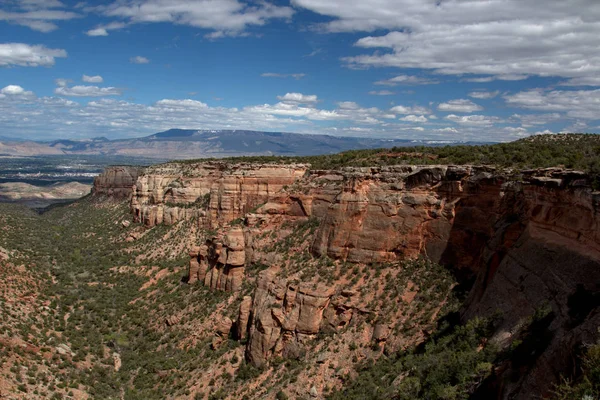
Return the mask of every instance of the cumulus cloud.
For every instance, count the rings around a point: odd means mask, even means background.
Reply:
[[[135,56],[130,58],[130,63],[139,64],[146,64],[150,62],[151,61],[147,58],[142,56]]]
[[[370,91],[367,93],[371,95],[384,96],[395,95],[396,93],[392,91],[386,90],[381,90],[379,91]]]
[[[268,72],[266,73],[262,73],[261,76],[262,77],[285,78],[289,78],[290,77],[295,79],[298,80],[306,76],[306,74],[302,73],[292,73],[288,74],[276,73]]]
[[[0,10],[0,21],[3,21],[28,27],[33,30],[45,33],[53,31],[58,28],[56,21],[64,21],[78,18],[81,16],[74,12],[64,10],[65,6],[59,1],[52,0],[44,1],[22,0],[17,2],[6,1],[2,2],[2,7]]]
[[[316,103],[318,100],[316,95],[307,95],[300,93],[287,93],[283,96],[276,96],[279,100],[285,103],[305,103],[303,104],[312,103]]]
[[[106,29],[101,27],[99,28],[95,28],[87,31],[86,34],[89,36],[108,36],[108,33]]]
[[[286,131],[304,133],[325,133],[335,135],[369,137],[427,139],[439,141],[448,141],[448,135],[452,135],[451,140],[499,141],[519,137],[519,131],[511,132],[495,125],[504,121],[492,117],[460,116],[448,117],[447,122],[464,118],[464,122],[452,127],[429,122],[409,123],[399,120],[398,115],[410,108],[429,111],[419,106],[398,108],[394,111],[362,106],[354,101],[340,101],[333,109],[317,108],[318,102],[304,103],[288,103],[280,101],[274,104],[250,105],[241,108],[213,106],[206,102],[189,99],[163,99],[149,105],[108,98],[95,99],[86,103],[63,97],[24,98],[19,94],[5,95],[0,90],[0,128],[5,134],[39,138],[76,137],[86,136],[129,137],[141,136],[172,128],[207,129],[245,129]],[[412,114],[416,120],[421,116],[428,119],[430,114],[416,112],[402,115],[402,119]],[[19,88],[8,88],[5,92],[22,93]],[[36,112],[31,112],[33,105]]]
[[[120,0],[109,4],[92,8],[97,12],[109,17],[119,18],[119,22],[128,24],[164,22],[195,27],[213,31],[206,36],[211,39],[227,36],[235,36],[242,35],[249,26],[261,26],[274,19],[288,19],[295,13],[291,7],[275,5],[265,1],[248,4],[237,0],[199,0],[191,2],[186,0]],[[101,30],[108,31],[107,27],[99,27],[95,33],[104,34]]]
[[[437,80],[423,77],[408,75],[398,75],[398,76],[385,80],[377,81],[373,83],[376,85],[397,86],[398,85],[424,85],[437,84],[440,82]]]
[[[487,91],[480,90],[482,91],[474,91],[469,93],[469,96],[474,98],[481,99],[491,99],[496,97],[499,93],[499,91],[495,91],[491,92]]]
[[[17,85],[9,85],[0,90],[0,93],[7,95],[18,95],[24,93],[24,89],[21,87]]]
[[[3,88],[0,91],[1,98],[17,99],[24,100],[31,100],[36,98],[35,94],[31,91],[27,91],[22,87],[18,85],[8,85]]]
[[[207,109],[208,105],[200,101],[189,99],[178,100],[172,99],[164,99],[157,102],[156,101],[156,105],[166,107],[170,109],[188,109],[192,108],[199,109]]]
[[[535,110],[545,111],[566,112],[566,115],[572,118],[591,119],[600,119],[600,89],[592,90],[577,90],[571,91],[553,90],[536,89],[519,92],[514,94],[503,96],[508,105]]]
[[[460,116],[453,114],[449,114],[451,115],[446,116],[445,119],[456,123],[462,125],[482,127],[492,127],[495,123],[502,122],[500,118],[494,116],[478,115],[466,115]]]
[[[97,75],[93,76],[89,76],[84,74],[82,78],[82,81],[88,83],[101,83],[103,82],[103,78],[101,76]]]
[[[127,24],[120,22],[113,22],[108,24],[99,26],[90,30],[86,31],[86,35],[91,36],[108,36],[109,34],[108,32],[112,30],[118,30],[123,28],[127,26]]]
[[[428,69],[441,74],[468,74],[487,75],[518,79],[533,75],[578,78],[598,76],[600,69],[600,49],[596,44],[600,26],[600,3],[592,0],[523,0],[454,1],[380,0],[376,6],[365,7],[364,0],[292,0],[292,4],[331,18],[329,22],[322,24],[320,29],[330,32],[373,32],[386,29],[388,33],[363,37],[356,42],[356,47],[378,51],[345,58],[350,65],[361,67],[371,66]]]
[[[480,106],[467,99],[455,99],[438,105],[438,110],[443,111],[450,112],[454,112],[469,113],[482,110],[484,109]]]
[[[122,94],[122,92],[120,89],[113,87],[106,87],[102,88],[97,86],[76,85],[71,87],[65,86],[60,86],[54,89],[54,93],[61,96],[74,97],[93,97],[114,96],[118,96]]]
[[[422,114],[420,115],[427,114],[431,114],[430,110],[424,107],[418,106],[408,106],[398,105],[391,108],[389,112],[400,114]]]
[[[527,114],[523,115],[519,114],[513,114],[510,118],[520,122],[523,127],[531,127],[537,125],[543,125],[557,121],[561,119],[562,115],[559,113],[548,113],[544,114]]]
[[[421,115],[420,116],[414,115],[411,114],[401,118],[398,118],[402,121],[408,122],[419,123],[427,122],[428,120],[425,116]]]
[[[22,43],[5,43],[0,45],[0,66],[11,66],[15,65],[22,66],[51,66],[55,64],[55,58],[62,58],[67,57],[67,52],[62,49],[51,49],[41,45],[30,45]]]
[[[443,133],[459,133],[459,132],[456,128],[448,127],[443,127],[445,128],[441,128],[435,129],[436,132]]]

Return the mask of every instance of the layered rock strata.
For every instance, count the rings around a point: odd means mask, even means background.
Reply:
[[[191,251],[190,281],[204,281],[207,286],[220,290],[238,290],[243,279],[245,265],[256,258],[251,252],[252,231],[276,216],[282,221],[291,218],[315,218],[320,222],[310,246],[312,254],[355,263],[370,264],[423,256],[447,266],[464,282],[475,281],[461,315],[464,320],[500,312],[503,321],[494,339],[503,346],[509,344],[519,333],[529,317],[542,307],[549,307],[548,341],[516,375],[510,366],[498,373],[493,398],[526,398],[530,393],[547,394],[551,389],[552,377],[558,377],[571,363],[574,346],[597,341],[600,316],[597,305],[580,299],[595,299],[600,291],[600,195],[592,190],[590,177],[581,172],[558,169],[519,171],[503,170],[482,166],[414,166],[406,165],[326,171],[309,170],[305,165],[243,165],[227,166],[217,163],[200,164],[163,166],[145,171],[136,181],[131,203],[135,219],[149,226],[196,217],[201,227],[220,228],[245,215],[246,231],[237,225],[221,239],[211,239],[206,246]],[[322,329],[335,329],[347,325],[359,308],[332,288],[293,284],[276,276],[275,267],[261,273],[252,299],[244,298],[235,326],[235,333],[238,338],[248,337],[247,357],[254,365],[264,365],[272,355],[298,357],[302,342]],[[390,335],[386,325],[373,330],[372,340],[384,342]],[[97,193],[109,192],[111,185],[100,179]]]
[[[217,237],[206,241],[206,244],[192,248],[189,254],[191,258],[188,271],[188,279],[190,284],[200,281],[212,289],[226,291],[235,291],[239,290],[243,282],[246,260],[244,233],[241,227],[237,226],[230,229],[222,240]]]
[[[173,224],[179,221],[198,217],[202,225],[208,227],[216,227],[242,217],[248,212],[270,201],[276,201],[283,188],[291,185],[303,176],[308,169],[307,165],[274,165],[246,164],[232,165],[216,162],[180,165],[176,164],[168,164],[148,169],[138,179],[134,189],[131,205],[136,221],[141,222],[150,227],[161,223]]]
[[[96,177],[93,184],[92,193],[96,195],[104,195],[116,198],[130,198],[133,192],[133,188],[137,181],[140,172],[140,168],[127,166],[115,166],[106,168],[104,172]]]

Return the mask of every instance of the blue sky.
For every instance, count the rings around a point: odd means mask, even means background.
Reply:
[[[451,140],[508,141],[535,134],[558,132],[596,132],[600,123],[600,4],[594,0],[297,0],[284,1],[200,0],[131,0],[72,2],[64,0],[5,0],[0,3],[0,136],[40,139],[105,137],[121,138],[142,136],[171,128],[210,129],[248,129],[370,137]]]

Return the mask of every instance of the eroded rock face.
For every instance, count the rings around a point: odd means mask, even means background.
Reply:
[[[112,167],[107,167],[102,174],[98,175],[94,180],[92,191],[93,195],[105,195],[117,198],[129,198],[133,192],[133,188],[136,183],[140,170],[139,168],[126,166],[116,166]]]
[[[292,165],[246,164],[232,165],[216,162],[180,165],[168,164],[147,169],[136,182],[131,203],[131,208],[136,220],[150,226],[164,223],[169,224],[192,218],[199,218],[201,225],[208,227],[217,227],[241,217],[246,213],[276,198],[284,186],[290,185],[303,176],[309,166],[303,165]]]
[[[244,297],[240,305],[238,316],[236,323],[236,339],[243,340],[247,338],[248,330],[248,325],[250,320],[252,305],[253,301],[251,296],[244,296]]]
[[[587,176],[581,172],[556,169],[514,172],[474,166],[394,166],[370,168],[348,168],[341,171],[308,171],[308,166],[241,165],[227,166],[217,163],[182,165],[169,165],[147,171],[137,179],[131,203],[135,218],[149,226],[194,218],[204,227],[222,228],[238,218],[245,217],[246,229],[236,225],[224,235],[209,240],[204,248],[191,249],[190,282],[201,281],[216,290],[238,290],[244,277],[246,263],[259,258],[253,253],[251,229],[260,230],[262,225],[299,217],[311,217],[320,220],[310,249],[314,255],[366,264],[423,256],[452,268],[460,279],[474,279],[475,283],[462,313],[464,319],[501,312],[504,318],[496,339],[501,344],[509,344],[526,318],[547,302],[554,315],[548,328],[553,337],[528,368],[519,372],[520,380],[496,386],[495,398],[527,398],[533,393],[542,394],[550,392],[552,380],[547,376],[558,376],[569,363],[575,345],[597,341],[600,317],[596,309],[577,304],[577,296],[595,295],[600,292],[600,222],[599,213],[600,195],[593,193]],[[347,326],[361,308],[352,293],[288,282],[276,276],[276,267],[260,273],[252,299],[244,297],[235,326],[236,337],[243,338],[248,334],[247,359],[256,365],[263,365],[274,355],[294,358],[301,355],[304,341],[324,329],[339,329]],[[379,343],[391,339],[385,325],[374,328],[372,340]],[[275,259],[265,264],[276,266],[282,261]]]
[[[304,340],[319,332],[323,319],[323,313],[328,306],[335,289],[318,284],[314,287],[308,284],[293,285],[284,280],[276,277],[276,269],[270,268],[260,273],[252,305],[252,314],[250,322],[249,339],[246,351],[248,359],[256,366],[263,366],[272,355],[282,355],[291,358],[299,356]]]
[[[204,244],[204,245],[194,247],[190,250],[189,254],[191,258],[189,264],[188,283],[193,284],[198,281],[203,282],[207,272],[208,266],[208,258],[207,260],[209,250],[208,245]]]
[[[435,166],[429,167],[399,166],[395,167],[365,168],[359,171],[350,170],[345,173],[343,183],[336,197],[322,213],[323,222],[319,227],[312,248],[313,253],[347,261],[365,263],[382,262],[425,255],[436,262],[455,257],[457,266],[462,267],[471,263],[466,260],[468,254],[459,254],[458,248],[446,254],[449,241],[457,239],[450,235],[456,220],[456,206],[458,202],[464,203],[462,210],[469,208],[474,223],[465,235],[464,240],[472,240],[467,235],[487,237],[491,235],[500,193],[499,177],[487,182],[483,171],[472,167]],[[477,259],[477,253],[472,258]]]
[[[212,239],[207,240],[205,245],[193,247],[189,253],[191,259],[189,263],[188,283],[192,284],[198,281],[203,281],[205,285],[215,290],[230,291],[236,291],[240,289],[244,278],[246,259],[245,243],[243,230],[241,226],[233,226],[226,234],[223,239],[217,237]]]
[[[551,340],[535,354],[531,355],[530,365],[515,375],[521,377],[517,381],[503,378],[515,373],[509,368],[499,379],[505,382],[497,393],[500,398],[530,398],[531,393],[549,394],[552,389],[553,378],[565,373],[573,358],[572,350],[581,343],[594,343],[597,339],[600,314],[594,304],[588,300],[600,291],[600,224],[597,195],[592,193],[580,173],[565,173],[549,170],[546,177],[525,177],[525,183],[512,182],[506,185],[500,207],[500,216],[496,221],[494,233],[483,249],[476,282],[471,292],[463,313],[465,319],[500,311],[504,318],[496,339],[502,344],[508,344],[523,322],[537,310],[543,307],[549,307],[548,325],[545,329]]]

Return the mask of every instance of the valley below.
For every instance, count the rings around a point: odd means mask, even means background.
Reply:
[[[600,228],[597,156],[588,136],[573,135],[474,148],[400,148],[346,152],[331,156],[177,161],[149,166],[109,166],[94,181],[90,196],[39,214],[20,205],[0,203],[0,398],[31,399],[488,399],[581,399],[600,395]],[[18,185],[11,190],[32,191]]]

